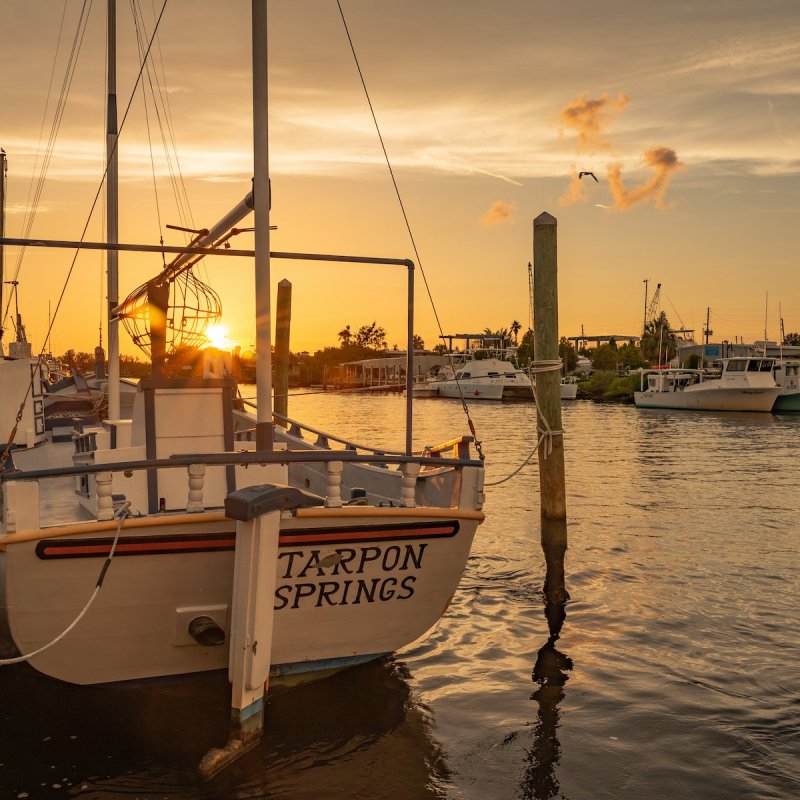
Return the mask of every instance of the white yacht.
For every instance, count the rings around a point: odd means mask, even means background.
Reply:
[[[419,396],[431,396],[485,400],[530,400],[533,396],[531,380],[525,372],[520,369],[511,361],[513,350],[477,349],[466,353],[453,355],[453,362],[438,369],[435,375],[414,386],[414,393]]]
[[[634,393],[635,406],[642,408],[661,408],[691,410],[726,411],[753,411],[770,412],[781,390],[776,383],[773,374],[775,359],[755,357],[736,357],[722,360],[722,371],[719,377],[709,378],[703,370],[678,368],[648,371],[643,372],[641,378],[641,390]]]

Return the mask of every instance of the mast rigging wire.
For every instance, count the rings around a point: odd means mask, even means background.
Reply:
[[[389,156],[382,135],[365,80],[344,13],[340,0],[337,0],[337,4],[356,67],[372,117],[381,147],[414,253],[416,262],[419,267],[441,338],[444,338],[443,329],[411,227],[410,223]],[[459,393],[462,407],[466,416],[469,428],[475,439],[475,446],[481,460],[484,460],[481,443],[478,437],[457,376],[451,353],[447,353]]]
[[[106,164],[79,240],[82,244],[88,230],[92,216],[99,200],[108,171],[110,162],[118,145],[119,137],[125,125],[143,73],[155,37],[167,6],[168,0],[164,0],[161,10],[155,24],[154,30],[143,59],[123,115],[118,127],[118,133],[111,151],[107,155]],[[44,354],[44,346],[37,357],[35,368],[31,370],[31,378],[17,413],[15,421],[4,450],[0,458],[0,463],[6,463],[20,422],[21,422],[25,406],[30,396],[35,378],[39,371]],[[80,252],[78,247],[74,255],[62,287],[55,310],[49,324],[44,341],[48,340],[59,311]]]
[[[88,21],[92,3],[84,0],[79,17],[52,122],[44,155],[41,161],[39,176],[34,182],[34,178],[40,155],[42,136],[50,103],[55,69],[61,44],[67,5],[65,0],[59,31],[58,40],[51,70],[48,92],[42,119],[31,181],[26,202],[28,211],[23,222],[23,238],[29,238],[39,205],[49,167],[69,94]],[[26,248],[22,247],[18,252],[13,280],[18,280]],[[4,326],[10,309],[10,297],[2,316],[0,327]]]

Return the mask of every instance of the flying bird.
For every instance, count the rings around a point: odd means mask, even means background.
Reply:
[[[593,172],[587,171],[582,171],[580,172],[579,173],[579,179],[581,179],[586,175],[591,176],[595,181],[599,183],[599,182],[597,178],[594,174]]]

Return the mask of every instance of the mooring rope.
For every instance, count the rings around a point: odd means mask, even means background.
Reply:
[[[53,640],[31,653],[8,659],[0,659],[0,666],[6,666],[25,662],[41,654],[50,649],[67,636],[77,625],[86,614],[96,598],[102,586],[108,569],[115,552],[124,521],[129,515],[130,501],[126,501],[125,505],[117,512],[118,522],[116,533],[108,556],[104,562],[99,574],[94,591],[80,612],[67,628]]]
[[[485,487],[497,486],[506,482],[517,475],[531,460],[540,448],[544,445],[543,455],[545,459],[551,455],[553,447],[553,437],[558,435],[563,436],[563,429],[552,429],[546,418],[542,413],[538,400],[535,384],[532,380],[532,387],[534,402],[537,412],[537,417],[542,421],[543,427],[537,426],[537,433],[540,434],[536,445],[521,464],[507,476],[499,480],[485,483]],[[531,362],[529,369],[529,375],[560,371],[563,363],[559,360],[544,360]]]

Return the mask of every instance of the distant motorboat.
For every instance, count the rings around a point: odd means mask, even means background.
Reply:
[[[509,360],[502,357],[505,351],[481,350],[466,353],[454,354],[451,363],[439,368],[435,373],[413,387],[412,391],[415,397],[431,397],[462,398],[485,400],[528,400],[533,398],[532,384],[528,375]]]
[[[578,382],[577,378],[573,376],[561,377],[560,388],[560,400],[573,400],[577,398]]]
[[[722,372],[720,377],[709,379],[703,370],[675,368],[642,372],[642,389],[634,394],[635,406],[642,408],[663,408],[685,410],[730,411],[771,411],[781,389],[776,383],[773,374],[775,359],[754,357],[736,357],[722,360]],[[645,375],[648,383],[645,389]]]

